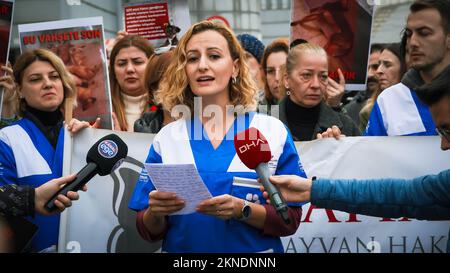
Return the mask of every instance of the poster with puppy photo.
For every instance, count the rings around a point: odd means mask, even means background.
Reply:
[[[373,13],[373,5],[369,5],[369,1],[361,0],[292,0],[291,11],[290,36],[292,42],[299,43],[306,42],[318,45],[325,49],[328,55],[329,71],[329,76],[335,80],[339,80],[338,68],[342,71],[346,82],[346,90],[365,90],[367,73],[367,69],[370,47],[370,42]]]
[[[104,39],[103,21],[102,17],[94,17],[90,18],[84,18],[18,25],[21,52],[31,49],[42,48],[51,51],[60,57],[73,77],[77,88],[77,107],[74,108],[73,117],[82,120],[92,123],[100,116],[101,122],[100,127],[104,129],[112,129],[112,109],[111,96],[108,77],[107,59],[105,50]]]

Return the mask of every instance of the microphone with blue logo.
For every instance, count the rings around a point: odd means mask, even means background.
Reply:
[[[128,148],[124,141],[114,134],[110,134],[97,141],[90,149],[87,154],[86,159],[87,164],[77,173],[75,180],[67,184],[63,187],[46,203],[45,208],[49,211],[55,210],[56,206],[54,203],[59,194],[67,195],[68,191],[78,191],[91,179],[97,174],[104,176],[108,175],[120,166],[121,164],[127,156]]]

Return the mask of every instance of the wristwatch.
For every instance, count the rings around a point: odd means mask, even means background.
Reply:
[[[243,221],[241,220],[245,220],[250,217],[251,213],[250,201],[244,200],[244,204],[241,211],[241,216],[238,218],[236,219]]]

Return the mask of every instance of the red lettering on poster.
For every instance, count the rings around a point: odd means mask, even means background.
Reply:
[[[5,6],[0,6],[0,14],[1,14],[5,15],[10,13],[9,7],[4,5]]]

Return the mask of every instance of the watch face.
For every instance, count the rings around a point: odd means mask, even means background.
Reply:
[[[251,207],[247,204],[243,207],[242,212],[242,214],[244,218],[246,218],[250,216],[251,212]]]

